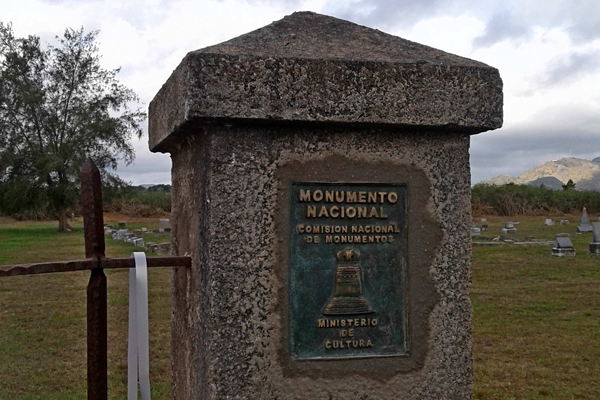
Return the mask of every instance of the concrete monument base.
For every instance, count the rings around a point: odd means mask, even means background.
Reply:
[[[193,268],[174,270],[172,329],[172,398],[181,400],[252,399],[258,400],[405,399],[469,399],[472,395],[472,307],[469,299],[471,238],[469,135],[502,126],[502,85],[497,69],[345,21],[312,13],[296,13],[261,29],[225,43],[189,53],[151,103],[149,117],[150,149],[172,154],[172,238],[174,254],[192,254]]]
[[[577,225],[577,229],[576,233],[580,234],[581,233],[588,232],[592,232],[593,230],[593,228],[591,224],[590,225],[578,226]]]
[[[575,256],[576,252],[574,248],[552,248],[552,255],[555,256],[561,257],[562,256]]]
[[[592,242],[594,243],[589,243],[589,252],[592,254],[600,254],[600,243],[596,243]]]

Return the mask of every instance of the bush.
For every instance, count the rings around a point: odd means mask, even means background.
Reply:
[[[104,199],[104,211],[118,213],[133,217],[149,217],[158,213],[171,211],[171,193],[164,190],[151,190],[153,187],[146,189],[142,187],[133,187],[129,186],[121,189]]]
[[[528,215],[540,215],[581,212],[584,206],[590,212],[600,212],[600,191],[553,190],[543,187],[535,187],[524,185],[509,184],[500,186],[477,184],[472,187],[472,206],[474,215],[488,215],[511,216],[527,214]]]

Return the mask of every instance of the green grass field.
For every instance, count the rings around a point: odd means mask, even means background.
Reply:
[[[522,223],[517,225],[517,237],[533,236],[537,238],[553,239],[556,233],[571,233],[571,239],[577,252],[576,257],[551,257],[550,246],[532,246],[474,247],[472,262],[473,275],[471,295],[474,311],[474,399],[600,399],[600,393],[600,286],[600,256],[587,255],[591,234],[574,235],[579,216],[570,216],[571,225],[544,227],[544,217],[532,217],[512,218]],[[508,217],[488,217],[490,227],[487,236],[497,236]]]
[[[577,251],[577,257],[551,257],[549,246],[531,246],[473,247],[473,282],[471,294],[474,311],[474,399],[600,399],[600,257],[586,254],[591,234],[575,235],[577,216],[570,216],[571,225],[543,227],[543,217],[512,218],[518,222],[516,237],[531,236],[542,239],[552,239],[556,233],[569,232]],[[0,278],[0,399],[85,399],[85,291],[89,272]],[[80,221],[75,223],[75,231],[68,233],[57,233],[53,222],[17,222],[0,218],[0,264],[83,258],[83,235]],[[149,270],[150,297],[151,379],[154,399],[169,399],[169,359],[170,272],[167,268]],[[126,398],[127,270],[107,271],[109,303],[109,397],[114,400]],[[136,248],[107,238],[107,257],[127,257]],[[497,236],[506,218],[488,217],[490,228],[486,236]],[[155,228],[157,218],[129,222],[132,227]]]
[[[58,400],[86,399],[86,287],[90,272],[77,272],[0,278],[0,380],[0,400],[38,399]],[[7,219],[0,219],[0,265],[55,260],[82,259],[84,255],[82,222],[75,220],[73,232],[57,233],[55,222],[17,222]],[[149,270],[150,347],[152,399],[168,399],[170,387],[169,336],[170,301],[170,268],[154,268]],[[108,359],[109,399],[126,399],[128,296],[128,270],[107,270],[108,294]],[[107,257],[126,257],[139,249],[125,243],[106,238],[106,253]],[[131,228],[146,227],[156,230],[158,218],[146,219],[135,219],[127,225]],[[169,241],[167,236],[160,241]]]

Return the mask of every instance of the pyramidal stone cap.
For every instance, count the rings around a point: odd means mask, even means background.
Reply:
[[[347,21],[310,12],[297,12],[267,26],[220,44],[188,53],[149,105],[149,143],[151,151],[168,151],[175,135],[187,132],[192,124],[222,122],[287,122],[395,126],[474,134],[502,127],[502,83],[498,70],[483,63],[454,55]]]

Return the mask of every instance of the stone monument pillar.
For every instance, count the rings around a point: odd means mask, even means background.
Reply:
[[[472,308],[469,300],[471,239],[469,136],[502,126],[502,83],[497,69],[343,20],[303,11],[230,41],[188,53],[150,105],[150,149],[172,155],[172,243],[175,254],[193,256],[193,268],[175,270],[173,277],[172,350],[173,399],[466,399],[472,396]]]

